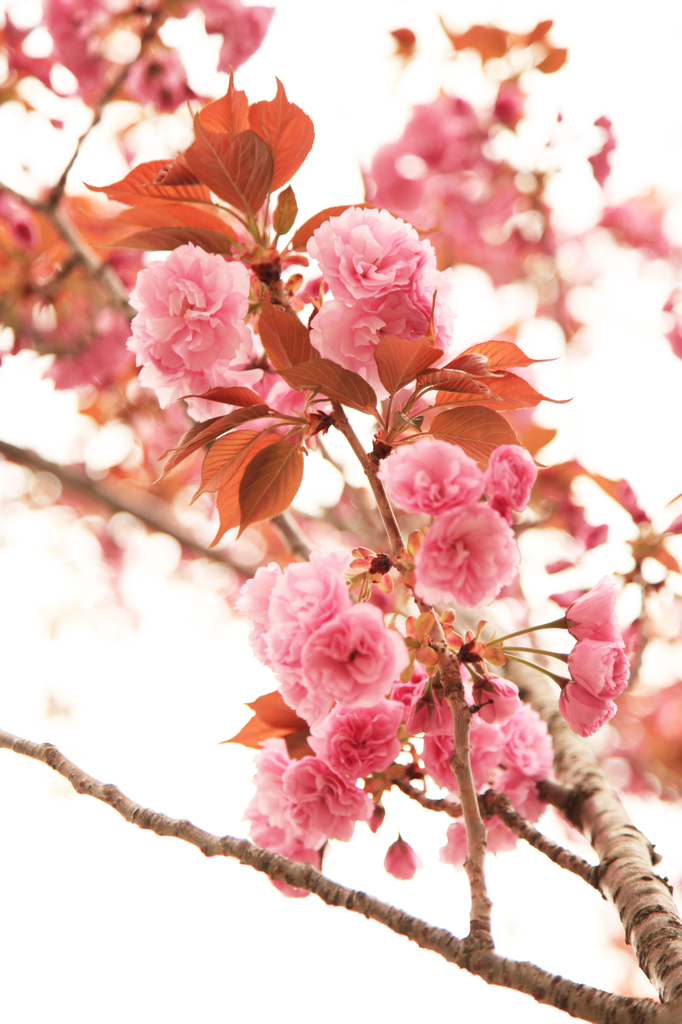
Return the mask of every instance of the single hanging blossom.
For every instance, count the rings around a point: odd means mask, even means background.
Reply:
[[[457,602],[467,608],[490,604],[505,584],[510,583],[516,574],[520,558],[513,532],[505,521],[487,505],[475,504],[448,512],[437,518],[416,555],[415,565],[417,579],[415,593],[430,604]]]
[[[464,453],[460,447],[438,439],[431,439],[413,445],[400,447],[383,462],[377,474],[387,488],[392,501],[408,513],[434,516],[477,502],[484,490],[483,474],[475,462]]]
[[[512,523],[511,510],[521,512],[526,509],[537,474],[537,469],[530,453],[518,445],[502,445],[493,451],[485,477],[485,490],[491,507],[507,519],[508,523]]]
[[[518,687],[512,683],[495,675],[490,675],[483,680],[475,679],[473,690],[474,704],[482,705],[478,714],[484,722],[502,724],[509,720],[512,716],[521,706]]]
[[[243,320],[247,316],[250,280],[247,268],[189,243],[176,248],[164,261],[155,261],[138,274],[136,286],[130,297],[131,304],[140,311],[131,323],[132,333],[127,346],[135,353],[137,365],[142,367],[139,377],[141,384],[154,390],[162,407],[185,395],[200,394],[215,386],[241,385],[249,386],[261,377],[262,371],[245,369],[253,344],[252,333]],[[215,415],[215,404],[191,398],[188,403],[189,413],[199,420]]]
[[[586,639],[613,642],[623,647],[622,635],[615,614],[615,605],[617,592],[610,578],[606,575],[587,593],[573,601],[566,610],[566,621],[568,630],[578,640]]]
[[[574,732],[583,737],[591,736],[610,720],[617,713],[617,706],[613,700],[598,697],[578,684],[571,682],[564,687],[559,698],[559,710]]]
[[[568,669],[573,680],[581,687],[601,699],[611,699],[623,692],[627,685],[630,672],[630,666],[621,646],[613,641],[602,641],[583,639],[578,642],[570,653],[568,659]]]
[[[423,868],[423,863],[412,847],[399,836],[398,840],[389,847],[384,860],[384,869],[394,877],[401,880],[411,880],[418,869]]]

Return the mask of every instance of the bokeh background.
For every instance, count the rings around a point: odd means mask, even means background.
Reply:
[[[372,923],[309,899],[284,900],[264,878],[227,860],[204,860],[195,849],[127,827],[108,807],[76,796],[65,781],[38,764],[4,752],[0,756],[3,1004],[9,1017],[71,1022],[212,1019],[374,1021],[448,1015],[481,1020],[558,1021],[566,1016],[520,995],[488,986]],[[210,560],[181,561],[177,540],[148,532],[133,517],[119,513],[111,527],[125,554],[116,576],[76,514],[59,503],[55,479],[0,461],[0,720],[4,728],[37,741],[51,740],[88,772],[119,787],[136,801],[219,834],[246,835],[241,815],[251,796],[251,751],[221,743],[249,717],[244,703],[273,688],[272,676],[249,653],[246,624],[229,611],[237,576]],[[316,124],[316,146],[294,182],[302,219],[323,207],[363,200],[362,174],[379,146],[398,137],[415,103],[431,102],[441,89],[485,107],[495,96],[471,50],[454,61],[437,16],[461,31],[475,21],[526,32],[540,19],[553,18],[552,40],[569,51],[568,63],[555,76],[527,73],[528,118],[520,139],[533,163],[553,132],[562,158],[552,197],[557,222],[577,233],[600,219],[604,199],[584,159],[601,145],[595,119],[608,115],[618,142],[607,187],[610,204],[654,188],[666,198],[668,237],[682,246],[682,120],[678,100],[682,9],[670,2],[610,4],[479,0],[475,3],[422,0],[346,0],[343,6],[280,0],[264,45],[235,76],[252,101],[273,95],[276,75]],[[539,408],[536,421],[559,432],[542,454],[547,464],[575,457],[594,472],[629,480],[653,520],[682,489],[680,418],[682,367],[665,338],[661,309],[676,280],[669,264],[614,250],[595,283],[575,295],[584,326],[567,351],[560,329],[530,310],[517,341],[536,358],[559,357],[537,369],[538,390],[573,402]],[[498,951],[592,985],[644,996],[652,991],[623,944],[616,914],[580,881],[525,847],[488,860]],[[388,794],[386,823],[376,836],[360,825],[351,844],[334,843],[325,872],[461,935],[467,930],[468,894],[465,877],[437,862],[447,823]],[[0,438],[60,463],[82,462],[96,481],[131,455],[135,439],[125,424],[102,426],[80,412],[76,392],[57,391],[43,375],[51,357],[4,356],[0,370]],[[37,110],[65,122],[59,132],[15,103],[0,106],[0,181],[32,197],[55,182],[88,118],[78,99],[54,100],[30,78],[21,84]],[[451,272],[460,347],[492,337],[529,301],[521,286],[495,289],[485,271],[467,265]],[[585,477],[576,486],[592,520],[610,524],[610,542],[589,553],[562,588],[587,585],[627,564],[632,524],[624,512]],[[127,171],[114,134],[137,117],[130,103],[115,103],[89,138],[69,178],[70,192],[116,180]],[[217,48],[199,13],[163,27],[163,40],[179,48],[196,93],[220,96],[228,78],[215,72]],[[633,819],[664,855],[660,870],[675,881],[682,876],[681,815],[676,802],[625,795]],[[171,156],[191,138],[189,114],[158,116],[129,131],[137,160]],[[319,458],[310,458],[296,508],[311,514],[338,501],[342,479]],[[398,827],[426,864],[410,883],[386,875],[381,863]],[[542,560],[541,541],[528,534],[526,584],[540,615],[557,584],[533,566]],[[662,645],[648,656],[645,677],[662,685],[682,675],[678,653]],[[394,56],[393,30],[405,26],[417,33],[418,53],[407,66]],[[257,536],[226,543],[243,565],[257,566],[264,553]],[[548,811],[541,828],[588,857],[589,852]],[[22,0],[5,8],[26,28],[41,20],[37,2]],[[213,533],[205,516],[187,511],[183,522],[205,544]],[[39,29],[30,42],[38,56],[48,43]],[[331,453],[347,463],[340,440],[328,437]],[[629,622],[627,593],[618,611]]]

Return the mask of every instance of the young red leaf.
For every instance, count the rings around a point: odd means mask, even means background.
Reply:
[[[181,438],[177,446],[163,453],[161,459],[170,456],[158,480],[165,479],[169,472],[195,451],[214,440],[227,429],[224,425],[228,415],[213,418],[198,424],[189,429]]]
[[[284,737],[298,733],[309,734],[309,727],[305,720],[298,717],[294,711],[285,704],[279,691],[272,691],[245,705],[254,711],[254,715],[236,735],[223,742],[228,743],[239,743],[248,747],[259,748],[266,739]]]
[[[181,226],[156,228],[131,234],[110,243],[117,248],[151,251],[173,250],[182,245],[190,243],[200,247],[207,252],[225,255],[230,255],[233,251],[233,241],[228,234],[203,228],[196,228]]]
[[[477,404],[486,405],[495,410],[502,411],[535,407],[542,401],[550,401],[556,404],[564,404],[572,400],[555,400],[543,395],[524,379],[512,373],[504,372],[498,376],[485,378],[485,384],[489,394],[480,396],[476,399],[471,399]],[[438,404],[442,404],[445,399],[439,395]],[[447,400],[453,400],[450,396]]]
[[[381,339],[373,353],[381,382],[389,393],[393,394],[410,383],[421,373],[443,356],[442,350],[434,346],[432,339],[428,337],[412,342],[388,336]]]
[[[327,208],[314,215],[301,225],[295,233],[290,243],[292,250],[301,250],[306,248],[307,242],[317,228],[332,217],[340,216],[346,210],[353,206],[361,209],[374,208],[372,204],[362,203],[349,204]]]
[[[263,101],[253,104],[249,110],[249,122],[252,129],[265,141],[274,159],[274,169],[271,190],[276,190],[288,182],[302,164],[310,151],[314,140],[314,129],[312,121],[299,107],[288,100],[282,83],[277,79],[277,89],[275,98],[270,101]]]
[[[507,51],[507,33],[499,28],[492,26],[474,25],[463,33],[459,34],[450,31],[445,25],[441,17],[441,24],[452,45],[455,50],[462,50],[468,48],[472,48],[478,51],[484,64],[489,60],[503,57]]]
[[[159,171],[170,162],[166,160],[155,160],[140,164],[134,168],[122,180],[107,186],[97,186],[85,185],[88,189],[106,194],[109,199],[130,205],[137,205],[156,200],[172,200],[176,202],[211,203],[210,189],[203,185],[166,186],[152,184]]]
[[[239,535],[251,524],[270,518],[286,510],[298,492],[303,473],[303,455],[299,447],[284,439],[280,439],[255,455],[247,464],[239,487],[240,525]]]
[[[297,317],[272,304],[268,297],[264,295],[259,323],[260,338],[266,353],[274,369],[279,371],[303,363],[308,363],[317,359],[317,353],[310,343],[308,330]]]
[[[554,361],[550,359],[540,360],[528,357],[520,348],[513,343],[500,340],[495,340],[476,344],[463,352],[445,368],[462,368],[461,361],[463,357],[475,353],[486,356],[488,360],[488,369],[495,372],[516,367],[525,367],[539,362]]]
[[[293,189],[289,185],[279,194],[275,210],[273,214],[273,228],[278,236],[286,234],[293,227],[298,211],[297,203]]]
[[[257,134],[248,130],[237,135],[213,132],[203,127],[200,116],[196,115],[194,123],[196,138],[184,155],[186,162],[199,179],[220,198],[241,211],[255,217],[272,187],[273,159],[267,146]]]
[[[436,416],[429,426],[428,434],[443,439],[459,446],[471,457],[484,467],[487,463],[494,449],[504,444],[518,444],[518,438],[510,425],[503,417],[489,409],[479,406],[449,410]]]
[[[245,92],[234,89],[234,75],[231,71],[228,90],[224,96],[204,106],[199,112],[202,125],[210,131],[214,132],[236,134],[246,131],[249,127],[249,104]]]
[[[417,380],[418,386],[437,386],[441,392],[463,393],[476,396],[479,398],[490,395],[490,390],[487,384],[465,372],[455,369],[438,369],[420,375]]]
[[[493,371],[490,370],[488,357],[480,353],[474,352],[465,352],[449,363],[447,368],[460,370],[474,376],[490,376]]]
[[[565,65],[567,58],[567,49],[551,48],[547,56],[536,66],[538,70],[546,74],[554,73]]]
[[[253,430],[242,430],[227,434],[214,442],[205,457],[201,473],[201,484],[192,499],[194,501],[204,492],[212,493],[220,490],[233,476],[237,474],[256,451],[277,439]],[[251,410],[238,410],[244,420],[252,419]],[[230,416],[235,417],[234,412]]]
[[[148,204],[130,207],[106,222],[112,228],[112,237],[115,230],[121,235],[130,231],[131,227],[151,229],[183,226],[191,228],[201,228],[226,234],[237,242],[237,237],[230,224],[217,206],[211,206],[177,202],[156,201]]]
[[[313,390],[319,388],[322,394],[331,399],[361,411],[369,411],[375,408],[377,399],[374,391],[368,383],[355,372],[345,369],[328,359],[321,358],[314,361],[279,370],[281,375],[295,390]]]
[[[162,167],[158,173],[152,184],[156,185],[171,186],[178,186],[195,185],[200,184],[199,180],[186,164],[183,152],[173,160]]]
[[[542,40],[553,26],[553,20],[543,20],[536,25],[535,28],[525,35],[524,40],[526,46],[528,46],[535,42]]]
[[[264,403],[262,397],[250,389],[245,387],[215,387],[199,395],[189,395],[181,396],[184,398],[195,397],[226,404],[247,407],[258,406]]]

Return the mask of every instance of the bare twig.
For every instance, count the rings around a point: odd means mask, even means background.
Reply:
[[[303,864],[255,846],[247,840],[227,836],[219,837],[203,831],[186,820],[174,819],[136,804],[112,784],[105,784],[89,775],[62,755],[56,747],[47,743],[37,744],[0,730],[0,746],[44,763],[52,768],[68,781],[77,793],[89,795],[111,806],[127,821],[160,836],[174,837],[194,845],[206,856],[223,856],[235,859],[271,877],[315,894],[328,905],[340,906],[378,922],[398,934],[406,936],[422,948],[435,952],[442,957],[493,984],[528,994],[539,1002],[557,1007],[574,1016],[596,1024],[642,1024],[655,1021],[658,1009],[654,1001],[619,996],[582,985],[549,973],[532,964],[504,958],[487,949],[472,952],[466,943],[445,930],[433,926],[363,892],[347,888],[327,878],[308,864]]]
[[[133,515],[151,529],[172,536],[186,549],[201,557],[207,558],[232,568],[242,576],[249,577],[253,575],[252,570],[232,563],[223,552],[213,549],[207,549],[179,524],[166,503],[152,496],[134,492],[131,488],[118,484],[115,488],[93,481],[84,473],[72,467],[66,467],[47,461],[32,451],[17,447],[0,440],[0,454],[10,461],[26,466],[33,471],[50,473],[58,479],[66,489],[74,490],[98,504],[105,506],[114,512],[126,512]]]
[[[487,818],[496,815],[512,831],[559,866],[577,875],[599,891],[598,874],[598,867],[562,847],[538,831],[520,814],[514,808],[506,794],[491,789],[478,798],[482,813]]]
[[[372,491],[391,545],[391,552],[394,559],[399,559],[402,555],[404,544],[399,526],[385,490],[360,441],[349,422],[344,410],[339,403],[333,402],[334,423],[337,429],[344,435],[361,465]]]
[[[411,799],[415,801],[428,810],[444,813],[453,818],[462,818],[462,810],[461,805],[441,798],[437,799],[428,797],[424,791],[416,788],[406,779],[395,779],[392,783]]]
[[[274,517],[272,521],[281,534],[292,553],[303,561],[309,560],[312,549],[290,512],[286,511]]]

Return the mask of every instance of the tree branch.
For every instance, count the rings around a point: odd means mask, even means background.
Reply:
[[[513,668],[513,675],[525,700],[529,701],[547,722],[554,744],[556,774],[570,789],[570,795],[564,794],[562,810],[568,820],[586,835],[599,857],[598,878],[600,890],[616,907],[625,931],[626,941],[632,945],[641,968],[656,989],[663,1003],[682,1002],[682,922],[667,883],[653,872],[654,854],[650,842],[632,823],[586,742],[574,733],[561,715],[550,683],[519,666]]]
[[[37,744],[0,730],[0,746],[44,763],[56,771],[69,782],[77,793],[91,796],[109,805],[127,821],[160,836],[172,836],[194,845],[206,856],[223,856],[233,858],[271,877],[315,894],[328,905],[340,906],[380,923],[397,934],[404,935],[422,948],[435,952],[447,961],[465,969],[492,984],[528,994],[539,1002],[559,1008],[573,1016],[597,1024],[645,1024],[655,1021],[658,1007],[652,1000],[623,997],[582,985],[549,973],[534,965],[501,957],[490,950],[479,950],[473,953],[466,943],[445,930],[433,926],[363,892],[347,888],[327,878],[310,865],[302,864],[255,846],[247,840],[227,836],[219,837],[203,831],[186,820],[174,819],[136,804],[112,784],[105,784],[89,775],[62,755],[56,747],[48,743]]]
[[[119,483],[115,488],[94,481],[81,471],[50,462],[28,449],[19,448],[0,440],[0,454],[10,461],[23,465],[36,472],[52,473],[68,490],[74,490],[91,500],[108,508],[114,512],[126,512],[134,516],[152,530],[172,536],[186,549],[198,555],[228,566],[243,576],[250,578],[254,575],[251,570],[233,563],[223,552],[213,549],[207,549],[179,524],[166,503],[150,495],[137,494]]]
[[[567,850],[537,830],[521,815],[516,811],[506,794],[490,789],[478,798],[483,815],[487,818],[495,815],[520,838],[524,840],[559,866],[577,875],[599,891],[599,885],[597,877],[598,868],[577,855]]]
[[[332,402],[335,426],[344,435],[361,465],[372,491],[391,545],[391,551],[393,559],[399,559],[404,549],[404,544],[399,526],[386,492],[360,441],[349,422],[343,407],[337,402]]]
[[[290,512],[286,511],[273,517],[272,521],[282,536],[292,553],[303,561],[309,560],[312,548],[292,516]]]

